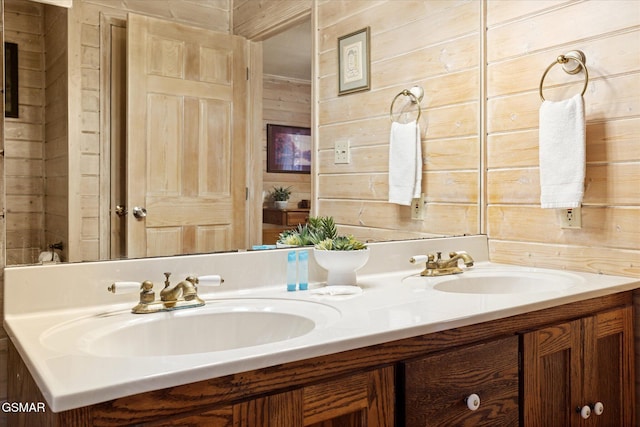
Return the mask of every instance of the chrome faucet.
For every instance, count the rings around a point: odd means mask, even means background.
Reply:
[[[156,300],[152,281],[143,281],[140,288],[140,296],[139,303],[131,311],[136,314],[143,314],[202,306],[206,303],[197,296],[197,287],[198,279],[191,275],[171,288],[169,278],[172,273],[164,273],[165,277],[165,286],[160,293],[160,300]]]
[[[449,252],[449,258],[445,260],[442,259],[441,252],[437,252],[436,255],[430,254],[427,256],[418,256],[412,257],[409,261],[412,263],[418,263],[425,262],[425,269],[419,274],[422,276],[438,276],[456,274],[462,273],[463,271],[458,265],[461,259],[467,268],[474,265],[474,260],[466,251]]]

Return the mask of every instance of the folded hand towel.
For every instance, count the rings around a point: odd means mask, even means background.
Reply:
[[[389,193],[388,202],[403,205],[411,205],[412,198],[419,198],[421,193],[422,165],[421,142],[419,125],[414,121],[406,124],[395,122],[392,123],[390,136],[389,157]]]
[[[581,95],[577,95],[569,99],[557,102],[543,101],[539,113],[539,158],[541,193],[540,199],[542,208],[574,208],[580,206],[584,192],[586,139],[585,129],[584,101]]]

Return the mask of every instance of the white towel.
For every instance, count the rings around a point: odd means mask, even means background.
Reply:
[[[421,139],[419,126],[416,121],[404,124],[400,123],[394,121],[391,126],[389,150],[389,193],[388,202],[403,205],[411,205],[412,198],[419,198],[421,193],[422,169]]]
[[[543,101],[539,113],[539,158],[541,193],[540,199],[542,208],[575,208],[581,205],[584,192],[586,139],[585,127],[584,101],[581,95],[577,95],[569,99],[557,102]]]

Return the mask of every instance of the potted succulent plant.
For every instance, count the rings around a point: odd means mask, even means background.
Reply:
[[[281,210],[286,209],[288,200],[289,200],[291,193],[291,186],[287,187],[281,187],[283,186],[278,187],[274,186],[272,191],[270,192],[270,196],[273,200],[276,208],[281,209]]]
[[[357,280],[356,271],[365,265],[369,257],[369,248],[363,243],[359,241],[349,234],[348,236],[337,236],[333,238],[323,240],[315,245],[314,250],[314,256],[317,263],[328,272],[327,277],[327,285],[331,286],[335,285],[352,286],[357,284]]]
[[[333,217],[310,217],[308,223],[291,230],[287,230],[280,234],[277,244],[281,246],[299,246],[314,245],[314,256],[317,263],[328,272],[327,285],[356,285],[356,271],[367,262],[369,255],[369,250],[365,244],[359,241],[352,236],[339,236]]]

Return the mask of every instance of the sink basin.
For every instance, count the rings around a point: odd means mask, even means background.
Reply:
[[[578,275],[562,272],[550,272],[532,271],[500,270],[496,271],[468,270],[461,274],[434,278],[414,277],[410,278],[415,284],[415,280],[430,280],[434,290],[451,293],[476,294],[502,294],[535,293],[561,291],[577,284],[582,280]]]
[[[230,299],[209,301],[204,307],[150,314],[132,314],[126,311],[82,318],[50,328],[41,335],[42,344],[52,349],[67,352],[71,351],[105,357],[136,357],[171,356],[222,351],[268,344],[297,338],[327,325],[340,318],[340,311],[320,303],[280,299]]]

